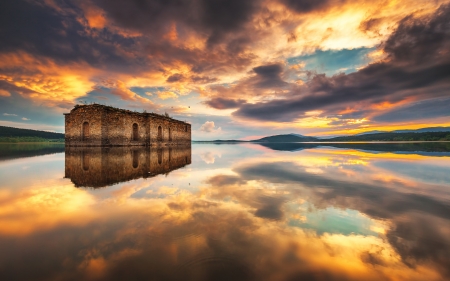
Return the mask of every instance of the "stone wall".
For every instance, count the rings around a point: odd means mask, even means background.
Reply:
[[[80,106],[72,110],[70,114],[65,114],[65,140],[66,144],[73,145],[79,145],[88,144],[94,146],[102,146],[102,123],[103,109],[95,107]],[[83,123],[88,122],[89,126],[89,135],[84,141],[83,138],[82,131]]]
[[[156,116],[151,116],[149,124],[150,124],[150,144],[158,144],[158,127],[161,126],[162,130],[162,143],[167,144],[175,144],[189,142],[191,141],[191,128],[190,124],[182,122],[167,118],[163,118]],[[171,142],[169,139],[169,129],[171,130],[172,138]]]
[[[125,112],[113,110],[105,110],[102,118],[104,126],[103,131],[103,145],[122,146],[141,146],[149,144],[149,117],[143,114],[135,112]],[[138,129],[138,136],[137,140],[133,140],[133,124],[136,124]]]
[[[163,116],[151,113],[140,113],[95,104],[75,107],[69,114],[65,114],[66,146],[169,146],[190,143],[191,139],[191,125],[187,123]],[[83,137],[83,125],[87,121],[89,125],[89,137]],[[134,135],[133,126],[137,126],[137,136]],[[161,127],[161,137],[158,136],[159,127]]]
[[[165,174],[185,166],[191,164],[191,146],[174,146],[172,147],[66,147],[65,160],[65,177],[70,179],[74,183],[76,187],[89,187],[96,188],[103,187],[135,179],[152,177],[161,174]]]

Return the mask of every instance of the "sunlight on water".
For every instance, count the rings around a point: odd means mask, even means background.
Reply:
[[[3,280],[282,280],[445,280],[450,277],[450,155],[447,145],[356,145],[342,144],[331,146],[308,145],[266,146],[254,144],[230,145],[198,144],[191,147],[155,148],[98,148],[30,147],[0,148],[0,272]]]

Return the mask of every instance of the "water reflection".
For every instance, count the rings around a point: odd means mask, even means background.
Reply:
[[[413,143],[401,142],[393,143],[383,142],[361,143],[327,143],[324,142],[320,143],[259,143],[259,144],[272,150],[285,151],[299,151],[305,149],[310,149],[324,147],[329,147],[351,149],[355,149],[374,152],[388,152],[406,154],[414,154],[438,156],[450,156],[450,142],[421,142]]]
[[[76,187],[91,187],[96,188],[103,187],[135,179],[152,177],[161,174],[167,174],[172,171],[186,166],[191,164],[191,146],[176,146],[174,147],[161,147],[157,148],[139,147],[134,148],[124,147],[87,147],[83,148],[75,147],[66,147],[65,154],[65,177],[70,179]]]
[[[64,152],[65,147],[64,143],[28,143],[8,144],[4,144],[0,143],[0,161],[9,160],[18,158],[39,156],[44,155]]]
[[[0,185],[0,276],[5,280],[287,280],[448,280],[450,276],[450,157],[418,154],[411,148],[402,148],[412,153],[395,153],[362,149],[315,147],[294,152],[274,150],[260,145],[217,145],[202,144],[192,146],[192,163],[183,169],[175,169],[167,176],[147,176],[141,169],[155,175],[171,165],[167,162],[182,163],[185,152],[176,150],[110,149],[106,151],[91,149],[66,151],[66,155],[56,154],[0,162],[0,175],[3,181]],[[107,187],[100,189],[78,188],[74,186],[101,186],[106,182]],[[71,178],[62,178],[68,167]],[[395,147],[386,151],[399,151]]]

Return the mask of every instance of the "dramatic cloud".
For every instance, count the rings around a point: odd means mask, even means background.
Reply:
[[[294,121],[303,117],[310,111],[321,110],[319,117],[346,119],[374,118],[388,108],[395,112],[395,107],[410,102],[416,102],[416,106],[421,103],[428,104],[432,103],[432,99],[441,98],[440,102],[449,98],[450,76],[450,32],[449,24],[450,6],[442,6],[432,15],[418,18],[411,16],[403,19],[396,30],[382,46],[387,58],[382,61],[373,63],[357,72],[349,74],[339,74],[329,77],[322,74],[311,74],[309,81],[277,99],[252,103],[245,103],[233,114],[239,117],[270,121]],[[410,120],[416,120],[427,116],[411,116]],[[389,116],[395,119],[395,113]],[[402,115],[403,121],[406,115]]]
[[[178,82],[184,80],[184,76],[180,74],[174,74],[169,77],[168,77],[166,81],[170,83],[174,82]]]
[[[446,183],[445,168],[445,163],[427,161],[427,157],[408,156],[404,155],[392,156],[385,160],[380,154],[343,150],[334,150],[332,159],[325,157],[331,151],[326,149],[321,151],[302,152],[302,157],[285,155],[282,159],[248,159],[244,162],[235,166],[232,175],[220,174],[207,179],[215,198],[227,199],[231,198],[256,211],[255,216],[276,220],[288,215],[289,205],[292,209],[293,197],[300,196],[309,202],[306,213],[316,208],[324,211],[332,206],[344,209],[355,209],[376,220],[389,221],[389,226],[383,234],[392,246],[399,254],[403,263],[409,267],[414,268],[425,262],[431,264],[446,277],[450,276],[447,265],[450,260],[446,254],[449,250],[448,227],[444,227],[450,219],[447,201],[449,193],[437,195],[430,190],[442,190]],[[380,260],[375,256],[365,254],[361,257],[364,262],[374,265],[380,265]],[[280,191],[275,193],[262,190],[260,186],[267,186]],[[411,193],[412,187],[417,192]]]
[[[331,0],[282,0],[282,4],[283,3],[288,7],[293,10],[299,13],[305,13],[321,9],[329,5],[341,5],[346,1],[344,0],[339,0],[335,1]]]
[[[208,106],[218,109],[225,109],[236,108],[240,106],[241,104],[245,102],[245,100],[233,100],[216,97],[218,98],[214,98],[205,102]]]
[[[98,1],[99,6],[103,8],[106,12],[108,17],[121,26],[135,30],[139,32],[150,32],[163,34],[169,30],[164,30],[172,22],[176,22],[182,25],[186,25],[192,28],[197,28],[208,34],[208,43],[217,43],[227,34],[234,31],[239,31],[251,18],[257,7],[257,0],[243,1],[236,0],[226,1],[217,0],[209,1],[202,0],[198,1],[177,0],[165,1],[161,0],[127,1]],[[183,26],[175,28],[183,30]],[[128,16],[132,13],[133,17]],[[172,34],[172,38],[176,36]]]
[[[36,1],[19,0],[0,2],[0,99],[18,99],[17,94],[29,101],[30,106],[50,109],[59,118],[77,102],[100,102],[134,110],[138,108],[160,112],[171,109],[185,119],[200,118],[199,113],[211,116],[227,116],[229,122],[241,122],[260,131],[297,128],[363,128],[368,125],[388,126],[394,122],[414,122],[420,119],[423,124],[444,124],[446,116],[420,107],[419,103],[430,105],[448,97],[447,71],[448,55],[448,0],[385,1],[307,0],[229,0],[130,0]],[[404,113],[410,106],[424,114],[413,118]],[[404,111],[390,120],[396,109]],[[240,131],[241,138],[246,131]]]

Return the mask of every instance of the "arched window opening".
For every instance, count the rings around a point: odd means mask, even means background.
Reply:
[[[89,129],[89,124],[88,122],[84,122],[82,126],[82,140],[84,141],[88,139],[89,137],[90,132]]]
[[[172,141],[172,132],[171,128],[168,128],[169,136],[169,141]]]
[[[83,151],[81,154],[82,169],[85,171],[88,171],[89,169],[89,161],[90,163],[89,155],[85,152]]]
[[[158,141],[162,141],[162,127],[160,126],[158,126],[158,132],[157,139]]]
[[[162,163],[163,153],[162,149],[158,149],[157,152],[158,160],[158,164],[161,165]]]
[[[134,123],[132,128],[133,130],[133,134],[132,139],[133,141],[137,141],[139,138],[138,125],[135,123]]]
[[[139,155],[138,151],[132,151],[132,164],[133,168],[138,168],[139,164]]]
[[[169,148],[169,160],[168,158],[169,162],[171,162],[172,158],[172,148]]]

